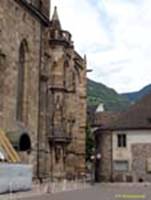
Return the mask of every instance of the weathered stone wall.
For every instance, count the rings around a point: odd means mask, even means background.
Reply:
[[[26,64],[25,75],[25,83],[24,87],[25,89],[24,102],[24,106],[27,114],[23,123],[23,125],[29,130],[29,134],[31,138],[32,142],[32,151],[28,157],[28,162],[34,164],[36,167],[36,151],[37,139],[38,117],[38,99],[39,67],[40,38],[40,25],[39,21],[32,16],[26,9],[14,1],[12,0],[1,0],[0,3],[0,51],[5,57],[5,62],[4,66],[5,70],[5,73],[3,73],[4,78],[3,89],[3,108],[1,112],[1,116],[0,127],[7,131],[16,131],[16,118],[17,96],[17,82],[18,78],[19,58],[19,50],[22,40],[26,41],[28,46],[27,59],[25,60]]]
[[[45,15],[49,18],[49,14],[50,4],[50,0],[25,0],[29,3],[33,3],[31,4],[33,5]]]
[[[133,144],[131,148],[132,154],[132,174],[134,181],[138,181],[137,182],[142,180],[143,181],[147,181],[151,182],[151,177],[150,170],[148,173],[147,170],[148,166],[147,165],[148,162],[147,162],[151,157],[151,144],[143,144],[139,143],[141,144]]]
[[[49,127],[50,129],[48,137],[51,138],[52,136],[51,145],[52,150],[51,159],[53,162],[53,166],[58,166],[58,163],[55,158],[57,154],[56,150],[53,147],[53,140],[59,139],[60,141],[54,143],[57,145],[60,150],[61,155],[59,161],[59,167],[53,167],[54,174],[60,174],[62,171],[62,176],[67,175],[67,177],[71,176],[74,177],[80,174],[85,172],[85,137],[86,115],[86,63],[80,56],[76,54],[72,46],[66,47],[62,44],[58,45],[50,45],[48,54],[52,56],[51,57],[49,68],[50,73],[48,82],[49,92],[49,97],[48,95],[49,103],[50,123]],[[75,63],[75,60],[78,60],[79,64]]]
[[[64,177],[68,172],[74,175],[85,171],[85,137],[86,115],[86,61],[77,54],[74,49],[70,34],[66,31],[59,30],[59,35],[57,30],[52,29],[52,27],[46,27],[44,22],[35,15],[33,10],[13,0],[0,0],[0,65],[0,82],[3,87],[0,87],[0,94],[4,97],[0,99],[0,127],[7,132],[14,132],[18,130],[18,126],[27,131],[31,139],[31,151],[20,153],[23,163],[32,163],[34,167],[34,174],[38,173],[40,178],[60,177]],[[26,45],[24,64],[20,64],[24,66],[23,89],[22,121],[16,119],[17,108],[18,82],[18,75],[20,63],[19,60],[19,52],[22,42]],[[49,1],[43,0],[44,9],[49,7]],[[53,41],[51,36],[59,37]],[[44,13],[48,16],[48,12]]]
[[[99,162],[99,160],[96,161],[98,162],[96,166],[96,177],[97,181],[101,181],[102,182],[107,181],[111,181],[112,179],[112,135],[110,131],[100,131],[97,133],[96,142],[96,153],[100,153],[101,154],[101,158]]]
[[[82,68],[80,69],[79,65],[78,67],[77,65],[77,72],[75,69],[76,79],[76,84],[75,91],[72,95],[72,92],[67,99],[68,112],[69,120],[71,117],[74,121],[74,123],[72,129],[72,141],[67,148],[68,153],[67,158],[68,162],[66,163],[67,167],[67,171],[69,169],[68,167],[68,163],[72,162],[72,166],[74,169],[73,171],[77,172],[77,174],[80,174],[85,172],[85,140],[86,120],[86,64],[84,60],[80,57],[76,55],[73,54],[78,60],[79,58],[79,62]],[[73,63],[76,67],[76,62],[75,64]],[[70,158],[71,156],[71,160],[70,162]]]
[[[132,159],[131,164],[131,171],[130,169],[127,171],[113,171],[113,179],[114,181],[123,182],[140,182],[145,181],[150,182],[151,180],[151,176],[150,171],[147,171],[148,167],[148,162],[151,157],[151,144],[146,144],[138,143],[136,144],[132,144],[131,147],[131,155]]]

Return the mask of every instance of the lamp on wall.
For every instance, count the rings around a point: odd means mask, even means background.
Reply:
[[[92,162],[91,173],[91,183],[94,184],[95,182],[95,178],[96,166],[96,162],[100,160],[102,156],[101,155],[100,153],[95,153],[97,154],[93,153],[90,158]]]
[[[101,158],[101,154],[99,153],[96,154],[96,159],[100,160]]]

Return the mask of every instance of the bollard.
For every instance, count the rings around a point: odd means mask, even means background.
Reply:
[[[78,181],[77,177],[75,178],[74,189],[77,190],[77,179]]]
[[[55,182],[52,182],[52,190],[51,188],[52,193],[55,193]]]
[[[49,184],[47,182],[44,186],[44,193],[49,193]]]
[[[63,191],[66,191],[67,187],[67,180],[65,178],[63,181]]]
[[[52,189],[51,182],[48,182],[45,187],[45,191],[43,192],[48,193],[52,193]]]

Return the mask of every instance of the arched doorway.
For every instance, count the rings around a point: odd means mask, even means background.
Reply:
[[[19,150],[22,151],[30,151],[31,149],[31,141],[29,136],[27,135],[29,134],[23,133],[20,138],[19,143]]]

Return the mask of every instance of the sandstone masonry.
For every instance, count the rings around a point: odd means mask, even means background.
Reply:
[[[14,146],[20,154],[23,163],[28,163],[33,164],[34,172],[34,176],[40,178],[60,178],[67,177],[72,178],[85,172],[85,137],[86,115],[86,58],[83,58],[76,52],[69,32],[62,29],[56,7],[51,21],[49,21],[49,0],[38,1],[22,0],[0,0],[0,92],[1,96],[0,103],[0,127],[5,130]]]

